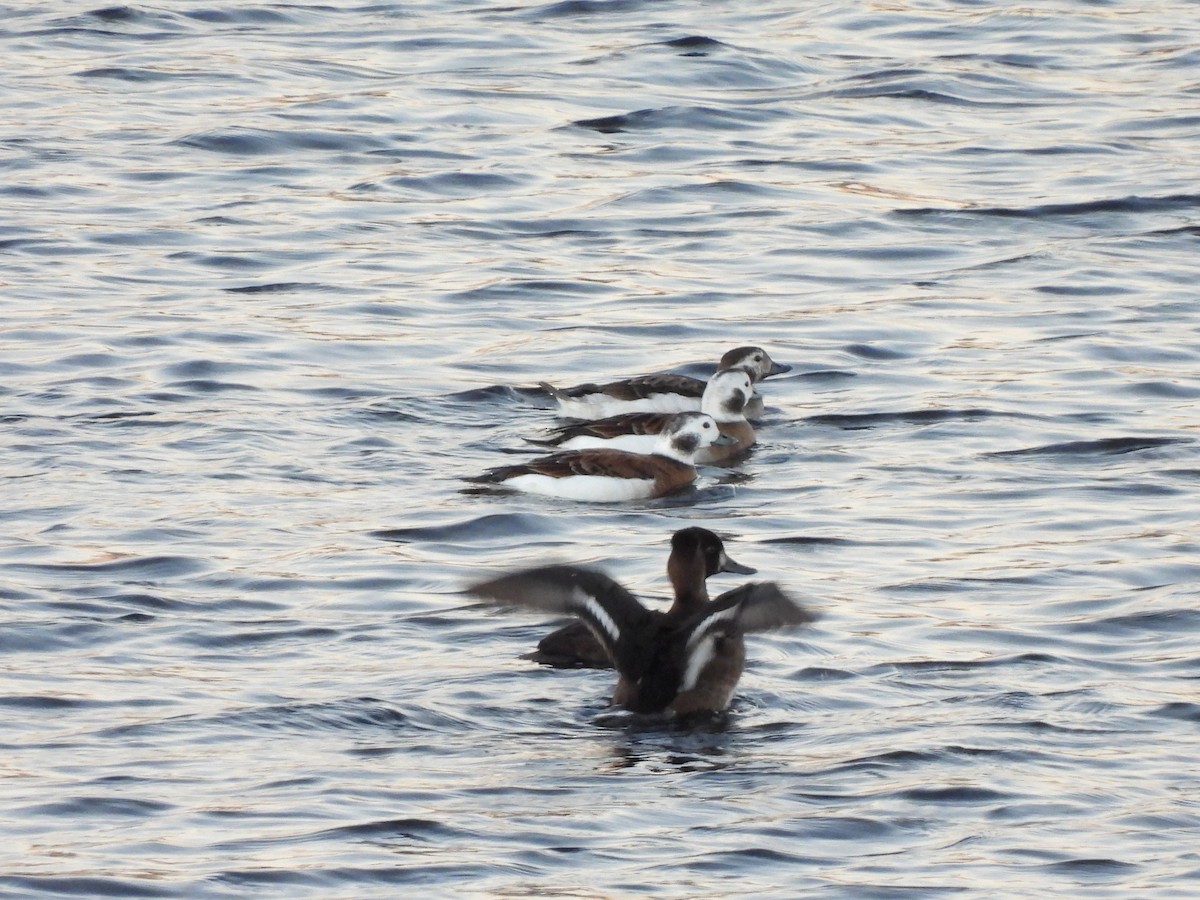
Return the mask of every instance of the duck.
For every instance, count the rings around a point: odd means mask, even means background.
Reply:
[[[609,502],[660,497],[689,487],[697,476],[695,457],[698,452],[714,444],[730,443],[732,439],[722,435],[712,416],[698,412],[677,413],[659,435],[652,453],[643,455],[615,449],[585,449],[564,451],[517,464],[494,468],[467,481],[542,495],[582,501]]]
[[[695,462],[705,465],[722,463],[740,454],[754,444],[756,439],[754,428],[745,417],[744,411],[753,394],[753,386],[750,374],[744,367],[717,371],[708,381],[701,399],[701,410],[715,420],[721,433],[732,439],[731,443],[710,446],[699,451]],[[667,413],[635,412],[603,418],[596,421],[563,425],[553,429],[545,439],[530,439],[533,443],[558,447],[563,450],[590,448],[612,448],[638,453],[650,453],[671,415]]]
[[[670,620],[665,614],[647,609],[626,589],[604,573],[591,568],[568,565],[551,565],[514,572],[471,585],[467,592],[493,605],[529,607],[556,615],[571,614],[581,619],[605,648],[619,675],[610,703],[633,713],[686,717],[721,713],[728,708],[743,670],[745,658],[744,636],[749,633],[799,626],[815,621],[814,614],[790,597],[774,582],[750,582],[726,593],[682,620]]]
[[[679,622],[698,611],[710,602],[705,580],[718,573],[750,575],[757,573],[755,569],[737,562],[728,555],[721,537],[708,529],[692,526],[677,531],[672,535],[671,550],[667,564],[667,574],[673,589],[673,603],[663,615],[665,620]],[[610,654],[581,620],[575,620],[541,638],[535,651],[521,657],[557,668],[613,668]]]
[[[558,388],[547,382],[541,382],[539,386],[558,402],[558,414],[568,418],[594,420],[631,412],[657,412],[670,413],[699,410],[706,385],[704,380],[677,374],[656,374],[635,377],[603,384],[588,383],[566,388]],[[718,371],[736,368],[746,368],[755,384],[768,377],[790,371],[792,367],[774,362],[763,348],[755,346],[733,348],[723,355],[718,363]],[[763,412],[762,398],[755,392],[745,412],[748,418],[759,418]]]

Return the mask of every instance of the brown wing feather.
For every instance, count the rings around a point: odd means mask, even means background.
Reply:
[[[604,393],[617,399],[626,400],[644,399],[656,394],[673,393],[700,398],[706,386],[704,381],[687,376],[668,373],[642,376],[610,383],[603,386]]]
[[[551,471],[546,471],[538,467],[539,472],[557,477],[564,477],[555,473],[564,469],[569,470],[568,474],[616,477],[634,477],[653,478],[655,473],[655,461],[648,457],[616,450],[583,450],[579,451],[568,451],[545,458]]]
[[[582,436],[606,439],[626,435],[655,435],[661,433],[673,415],[668,413],[648,413],[644,412],[618,415],[593,421],[561,426],[553,430],[547,438],[536,442],[551,445],[559,445],[573,438]]]
[[[694,468],[668,458],[636,454],[618,450],[595,449],[590,450],[566,451],[535,459],[519,464],[493,469],[473,480],[498,483],[523,474],[538,474],[554,478],[563,478],[579,475],[653,479],[667,473],[676,478],[691,474],[694,478]]]
[[[633,377],[603,384],[587,383],[567,388],[556,388],[551,392],[574,400],[591,394],[602,393],[615,399],[625,401],[644,399],[656,394],[667,393],[675,393],[698,398],[702,396],[706,385],[702,380],[682,375],[668,373]]]

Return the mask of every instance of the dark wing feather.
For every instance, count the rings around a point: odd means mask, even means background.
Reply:
[[[704,381],[687,376],[667,373],[641,376],[601,384],[585,383],[566,388],[558,388],[543,382],[540,386],[557,399],[578,399],[591,395],[601,393],[618,400],[629,401],[644,399],[656,394],[675,393],[701,398],[706,385]]]
[[[602,386],[603,393],[621,400],[633,400],[644,399],[656,394],[671,393],[700,398],[704,394],[705,382],[692,377],[668,373],[642,376],[610,383]]]
[[[538,474],[553,478],[563,478],[580,475],[626,478],[632,477],[650,479],[654,478],[656,469],[670,460],[658,460],[648,456],[610,449],[592,449],[588,450],[564,451],[517,464],[490,469],[482,475],[469,477],[465,480],[481,483],[500,483],[517,476],[529,474]]]
[[[622,478],[654,478],[657,470],[671,460],[610,449],[592,449],[557,453],[528,463],[529,471],[554,477],[564,477],[572,475],[600,476]]]
[[[607,651],[595,636],[592,630],[579,620],[574,620],[548,634],[539,641],[536,650],[521,657],[556,668],[613,668],[613,662]]]
[[[758,632],[797,627],[815,622],[817,617],[814,612],[796,601],[771,582],[766,582],[757,585],[738,605],[739,610],[738,623],[744,633]]]
[[[574,399],[591,394],[598,393],[603,390],[603,386],[593,383],[585,383],[565,388],[558,388],[546,382],[540,382],[540,386],[556,399]]]
[[[576,566],[547,566],[513,573],[468,587],[469,593],[503,605],[522,605],[552,613],[578,615],[603,645],[620,670],[624,673],[623,661],[640,658],[642,641],[657,617],[619,584],[601,572]]]
[[[672,702],[678,693],[682,682],[686,660],[686,651],[681,641],[665,641],[661,640],[645,649],[649,656],[640,663],[641,674],[637,678],[637,685],[633,695],[624,705],[632,712],[645,714],[661,712]],[[652,672],[653,677],[640,677]]]
[[[617,415],[593,421],[560,426],[550,431],[546,438],[533,440],[533,443],[557,446],[576,437],[591,437],[607,439],[625,435],[656,435],[662,432],[666,425],[674,416],[669,413],[659,413],[642,412]]]
[[[792,599],[773,582],[747,583],[722,594],[703,610],[689,618],[679,628],[689,633],[688,644],[694,644],[703,637],[704,633],[712,629],[733,626],[742,633],[759,632],[803,625],[815,621],[816,615]]]

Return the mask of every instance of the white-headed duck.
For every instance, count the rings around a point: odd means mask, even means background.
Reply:
[[[695,456],[710,445],[731,442],[720,431],[712,417],[699,412],[678,413],[660,434],[652,454],[645,455],[610,449],[590,449],[566,451],[516,464],[494,468],[468,481],[543,495],[583,501],[622,501],[663,496],[690,486],[696,477]]]
[[[726,461],[740,454],[754,444],[756,438],[753,426],[746,419],[744,411],[753,394],[752,381],[747,369],[738,368],[719,371],[709,379],[701,399],[701,411],[713,417],[722,433],[733,440],[729,444],[709,446],[696,455],[696,462],[707,465]],[[532,442],[564,449],[609,448],[644,454],[652,452],[660,433],[672,416],[668,413],[636,412],[604,418],[600,420],[564,425],[553,429],[547,437]]]
[[[565,417],[592,420],[630,412],[678,412],[700,409],[706,381],[674,373],[642,376],[601,384],[589,383],[567,388],[557,388],[545,382],[540,385],[559,403],[559,413]],[[762,347],[749,346],[736,348],[724,354],[718,364],[718,371],[745,367],[755,384],[767,377],[789,371],[789,366],[775,363]],[[754,393],[745,412],[748,418],[760,417],[763,410],[761,397]]]

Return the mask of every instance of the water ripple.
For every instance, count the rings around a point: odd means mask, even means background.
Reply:
[[[1120,455],[1190,442],[1187,438],[1149,437],[1129,436],[1085,441],[1074,441],[1022,449],[997,451],[989,455],[997,457],[1026,456],[1053,456],[1080,457]]]
[[[300,897],[430,894],[597,896],[993,896],[1194,894],[1195,859],[1163,852],[1163,835],[1195,831],[1200,492],[1196,313],[1198,17],[1151,5],[1061,4],[1051,10],[966,4],[824,6],[564,0],[502,6],[434,3],[13,5],[5,10],[3,154],[0,556],[1,893],[20,895],[238,897],[254,891]],[[719,531],[733,556],[822,612],[811,629],[747,636],[745,668],[728,712],[688,723],[609,710],[613,672],[549,670],[523,658],[556,623],[476,605],[461,588],[482,575],[552,560],[598,566],[659,609],[668,601],[670,533],[693,524]],[[464,477],[519,455],[557,417],[540,387],[667,371],[707,378],[727,349],[760,344],[793,369],[758,386],[766,404],[753,450],[730,467],[701,467],[695,491],[651,502],[594,506],[504,493],[464,494]],[[707,581],[714,596],[745,581],[720,572]]]

